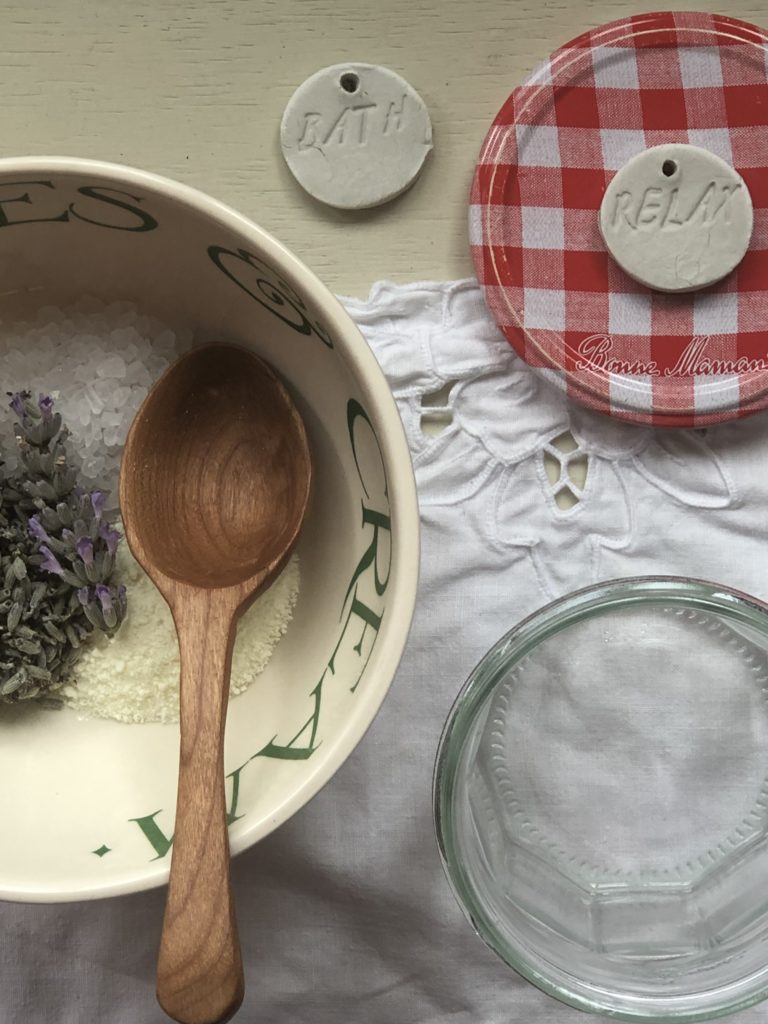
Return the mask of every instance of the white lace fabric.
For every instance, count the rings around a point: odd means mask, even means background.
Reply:
[[[493,550],[498,571],[515,569],[515,585],[509,592],[511,615],[524,612],[570,589],[613,577],[657,573],[702,577],[748,589],[768,598],[768,554],[761,560],[761,542],[768,533],[768,419],[765,414],[705,430],[655,430],[617,421],[574,404],[513,352],[489,317],[475,281],[467,280],[444,285],[376,286],[367,303],[348,303],[392,383],[413,454],[427,541],[450,526],[448,507],[461,505],[461,518],[471,519],[475,532],[462,543],[471,570],[465,586],[471,591],[472,564]],[[425,436],[420,425],[422,398],[451,383],[452,424],[437,437]],[[567,465],[577,460],[587,465],[584,489],[568,476]],[[560,462],[560,479],[553,485],[546,468],[547,456]],[[573,437],[574,450],[566,454],[554,443],[564,435]],[[571,491],[570,508],[560,507],[555,494],[561,489]],[[426,582],[434,568],[424,559]]]
[[[413,456],[422,512],[421,586],[411,636],[391,691],[368,735],[323,792],[271,837],[234,859],[233,874],[248,988],[238,1021],[277,1024],[547,1024],[584,1021],[584,1016],[555,1002],[524,982],[487,950],[464,919],[443,878],[433,833],[430,777],[441,728],[468,673],[489,647],[517,621],[558,595],[602,579],[656,573],[708,578],[768,599],[768,419],[765,414],[705,431],[659,431],[623,424],[571,404],[513,353],[488,316],[475,281],[402,285],[378,284],[366,301],[345,300],[388,376],[402,415]],[[161,890],[94,904],[57,907],[4,905],[0,912],[5,942],[0,943],[0,1022],[80,1024],[84,1021],[156,1024],[163,1018],[154,1000],[154,970],[164,894]],[[435,436],[423,431],[424,402],[456,381],[438,409],[451,423]],[[718,772],[730,756],[725,736],[700,784],[708,799],[719,800]],[[584,489],[569,476],[567,462],[587,461]],[[740,1016],[741,1022],[764,1022],[766,1010],[758,1006]],[[562,435],[573,438],[571,459],[563,459]],[[569,509],[556,499],[557,489],[569,491]]]

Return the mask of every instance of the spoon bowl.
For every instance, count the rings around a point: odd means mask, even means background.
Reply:
[[[121,482],[121,507],[129,506],[128,541],[146,571],[156,579],[158,571],[171,580],[205,588],[222,588],[244,583],[284,561],[300,529],[308,496],[309,458],[306,435],[298,412],[272,370],[252,353],[231,345],[210,345],[195,349],[178,363],[158,383],[134,421],[125,450]]]
[[[124,450],[120,482],[120,501],[126,537],[134,555],[169,603],[178,633],[181,659],[179,780],[171,872],[158,965],[157,1000],[169,1015],[183,1024],[215,1024],[230,1019],[244,998],[243,970],[231,893],[222,746],[237,618],[283,568],[298,538],[309,499],[312,467],[304,424],[288,393],[271,368],[246,349],[220,344],[196,348],[174,365],[149,394],[131,426]]]

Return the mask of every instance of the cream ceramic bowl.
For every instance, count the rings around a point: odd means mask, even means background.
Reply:
[[[0,317],[7,322],[31,315],[44,304],[66,305],[86,293],[107,300],[129,299],[175,328],[192,328],[198,341],[225,340],[247,345],[271,363],[285,379],[305,417],[313,452],[316,488],[299,549],[302,583],[294,618],[262,677],[229,707],[225,760],[231,848],[236,853],[270,833],[317,793],[360,741],[388,690],[405,644],[415,600],[418,566],[418,511],[409,454],[393,399],[379,367],[353,322],[321,282],[294,256],[250,220],[200,192],[146,172],[112,164],[67,158],[0,159]],[[168,876],[175,804],[178,727],[79,719],[72,711],[52,712],[23,706],[0,709],[0,898],[27,901],[64,901],[110,896],[162,884]]]

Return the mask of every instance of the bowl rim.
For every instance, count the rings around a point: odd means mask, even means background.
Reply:
[[[739,993],[737,983],[726,987],[718,1005],[705,1005],[707,991],[666,1001],[656,997],[626,997],[559,970],[547,971],[545,959],[526,955],[525,950],[506,941],[477,893],[458,851],[453,810],[458,772],[465,744],[475,717],[492,691],[510,669],[541,642],[568,627],[605,610],[638,605],[672,605],[719,613],[734,621],[756,628],[768,638],[768,604],[737,589],[700,579],[668,575],[652,575],[612,579],[573,591],[551,602],[524,618],[497,641],[475,666],[459,692],[444,723],[437,750],[433,776],[433,817],[436,840],[442,866],[456,901],[476,933],[503,962],[550,997],[583,1011],[607,1015],[615,1019],[652,1024],[707,1021],[743,1010],[768,997],[768,967],[745,980],[760,978],[760,985]]]
[[[386,377],[357,325],[328,287],[287,247],[245,215],[203,191],[161,175],[129,165],[80,157],[45,155],[0,158],[0,183],[11,174],[97,175],[120,185],[136,186],[177,204],[235,233],[276,265],[291,287],[311,294],[338,349],[360,392],[377,434],[388,480],[393,544],[387,614],[382,624],[383,634],[374,648],[366,669],[369,679],[381,680],[376,687],[361,687],[342,732],[333,747],[323,744],[329,754],[310,767],[302,781],[267,815],[248,823],[247,816],[230,828],[230,849],[233,856],[259,841],[290,818],[324,787],[361,741],[373,721],[393,681],[409,635],[418,588],[420,548],[419,513],[414,473],[405,431]],[[170,857],[158,862],[151,862],[122,881],[101,883],[75,889],[50,887],[45,889],[8,888],[0,882],[0,900],[52,903],[104,898],[146,890],[166,884],[170,873]]]

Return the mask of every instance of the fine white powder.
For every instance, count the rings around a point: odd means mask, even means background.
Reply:
[[[167,723],[179,720],[179,658],[177,637],[169,609],[154,585],[133,557],[124,539],[120,544],[115,576],[128,587],[128,610],[125,620],[113,638],[100,637],[92,642],[75,666],[75,679],[61,691],[69,706],[84,717],[110,718],[129,723],[154,722]],[[230,694],[235,695],[244,691],[266,667],[275,646],[288,627],[299,592],[299,559],[295,554],[278,578],[267,591],[261,594],[240,620],[233,656]]]

